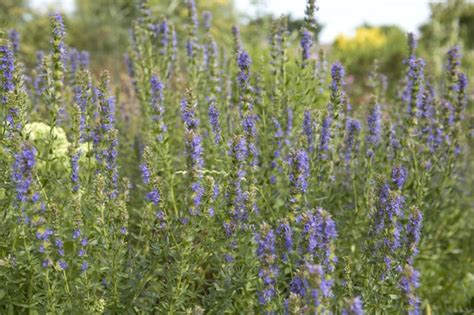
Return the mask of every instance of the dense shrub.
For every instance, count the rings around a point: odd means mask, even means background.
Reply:
[[[461,51],[455,46],[446,54],[443,84],[429,80],[429,70],[417,55],[414,37],[409,35],[403,63],[405,77],[395,97],[387,94],[382,74],[373,70],[365,94],[370,96],[370,103],[351,106],[342,63],[328,64],[324,53],[314,54],[315,3],[309,0],[298,53],[289,49],[285,18],[276,21],[271,35],[270,54],[249,55],[236,26],[232,28],[234,47],[220,47],[214,39],[209,12],[200,17],[192,0],[187,1],[186,38],[177,38],[174,26],[166,20],[155,19],[144,1],[140,3],[140,16],[134,23],[129,51],[125,59],[129,74],[121,86],[111,87],[106,71],[97,79],[90,75],[88,54],[64,45],[65,27],[60,14],[51,15],[51,51],[39,54],[36,67],[27,69],[18,56],[18,37],[2,34],[0,46],[0,206],[0,309],[2,313],[180,313],[357,314],[443,312],[470,309],[474,288],[472,274],[472,182],[472,135],[465,123],[470,114],[467,80],[461,69]]]

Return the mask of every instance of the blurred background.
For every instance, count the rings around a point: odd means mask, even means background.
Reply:
[[[375,58],[379,61],[381,70],[391,79],[396,81],[401,77],[403,70],[402,59],[406,52],[406,32],[414,32],[419,39],[419,53],[435,65],[434,69],[442,70],[443,55],[449,45],[460,44],[464,51],[464,63],[472,77],[474,38],[474,2],[465,0],[451,0],[431,2],[424,0],[319,0],[318,23],[318,43],[330,53],[330,60],[341,60],[346,66],[349,74],[355,80],[363,78],[369,71]],[[27,63],[34,64],[36,49],[49,50],[49,29],[48,12],[59,11],[65,14],[68,44],[73,47],[90,52],[93,72],[109,69],[114,74],[125,72],[123,58],[129,42],[129,29],[138,13],[135,1],[125,0],[0,0],[0,28],[17,29],[21,38],[20,52]],[[213,13],[214,35],[223,46],[231,42],[231,25],[239,24],[244,40],[251,51],[268,47],[268,38],[273,20],[283,14],[289,17],[290,45],[299,46],[298,31],[301,27],[306,0],[196,0],[199,12],[209,11]],[[187,15],[181,0],[149,0],[152,11],[158,17],[165,16],[179,27]]]

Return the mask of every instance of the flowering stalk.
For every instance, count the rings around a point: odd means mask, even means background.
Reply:
[[[17,30],[13,29],[12,29],[8,32],[8,36],[11,43],[13,53],[16,54],[18,54],[20,49],[20,35]]]
[[[342,315],[364,315],[363,304],[361,298],[357,296],[357,297],[354,298],[346,301],[347,308],[343,308]]]
[[[303,133],[306,139],[307,150],[310,154],[314,151],[315,147],[315,138],[314,123],[311,116],[311,112],[309,110],[305,110],[304,112],[303,125]]]
[[[334,63],[331,68],[331,79],[332,79],[330,87],[330,98],[328,106],[328,112],[331,116],[333,133],[332,131],[332,137],[336,138],[340,137],[343,133],[345,126],[347,108],[344,108],[344,105],[348,105],[345,99],[345,93],[343,89],[345,83],[344,82],[345,71],[343,67],[340,63]]]
[[[200,213],[200,209],[204,192],[204,187],[202,181],[203,174],[202,173],[204,165],[203,154],[203,149],[202,138],[199,132],[199,119],[196,112],[197,106],[197,102],[192,93],[191,90],[187,90],[185,96],[181,101],[181,108],[182,118],[185,128],[185,139],[187,163],[188,172],[192,180],[191,188],[193,192],[192,202],[189,207],[189,211],[191,215],[197,215]]]
[[[305,17],[304,19],[305,23],[305,27],[314,32],[316,30],[317,24],[315,17],[316,12],[319,8],[317,7],[316,2],[315,0],[307,0],[307,3],[305,11]]]
[[[297,271],[292,277],[290,284],[290,292],[295,295],[286,302],[290,308],[300,308],[308,312],[323,313],[329,311],[332,297],[333,297],[332,288],[334,284],[334,272],[337,259],[335,255],[335,240],[337,236],[335,223],[327,211],[320,208],[312,211],[307,211],[296,217],[295,224],[296,222],[295,230],[300,232],[298,236],[294,236],[297,247],[297,256],[292,257],[294,266],[297,266]]]
[[[115,199],[117,195],[118,176],[117,161],[117,154],[118,138],[117,131],[115,128],[115,99],[109,95],[109,80],[108,73],[104,72],[101,76],[100,85],[96,91],[96,95],[98,99],[98,122],[94,129],[93,139],[96,161],[98,165],[96,170],[100,173],[103,173],[107,182],[109,196],[111,199]]]
[[[188,37],[186,43],[186,48],[188,60],[190,77],[191,77],[191,80],[195,85],[196,81],[198,60],[198,56],[201,48],[198,41],[198,34],[199,24],[195,0],[186,0],[186,3],[188,11],[188,23],[187,27]]]
[[[311,49],[313,45],[313,38],[312,40],[313,35],[308,29],[304,28],[303,28],[301,32],[301,39],[300,43],[302,50],[302,67],[306,67],[307,63],[311,56]]]
[[[356,152],[357,154],[358,144],[358,138],[361,128],[360,122],[358,120],[348,117],[346,121],[345,139],[344,150],[345,151],[344,156],[345,166],[349,165]]]
[[[229,206],[232,210],[230,214],[231,220],[229,227],[239,227],[241,223],[247,220],[248,216],[248,210],[246,206],[247,204],[248,195],[245,184],[247,175],[245,163],[248,158],[248,148],[245,137],[235,136],[230,145],[230,150],[229,154],[232,161],[232,165],[230,177],[230,185],[228,195],[228,199],[230,202]]]
[[[262,279],[262,289],[257,292],[259,301],[266,313],[270,313],[275,310],[273,303],[273,301],[278,293],[277,292],[276,283],[279,271],[278,266],[276,263],[275,240],[275,233],[273,229],[271,229],[269,225],[263,224],[260,228],[260,232],[256,234],[255,239],[257,246],[256,254],[260,262],[259,278]]]
[[[152,123],[152,133],[156,138],[153,140],[160,142],[158,143],[163,143],[167,131],[167,127],[164,121],[164,91],[163,93],[164,86],[162,82],[161,82],[156,75],[152,75],[150,83],[150,103],[149,110]]]
[[[367,123],[368,129],[366,139],[366,153],[369,158],[372,158],[381,141],[382,123],[382,114],[380,105],[376,101],[376,97],[373,100],[372,106],[369,113],[367,117]]]
[[[310,175],[310,162],[308,154],[305,149],[301,148],[293,151],[290,158],[291,160],[291,170],[289,175],[290,185],[290,208],[294,211],[301,210],[304,206],[304,197],[308,189],[308,183]]]
[[[237,63],[239,68],[239,72],[237,77],[239,88],[240,111],[241,123],[248,147],[250,163],[251,167],[256,167],[258,162],[258,152],[256,144],[256,139],[257,131],[256,127],[257,117],[254,111],[252,92],[252,87],[250,83],[250,76],[251,74],[250,69],[251,61],[250,57],[246,51],[243,50],[239,52]]]
[[[64,84],[64,76],[65,68],[64,63],[66,51],[64,42],[65,30],[64,23],[62,17],[59,13],[50,15],[52,31],[52,40],[51,42],[52,46],[51,59],[52,71],[49,84],[48,85],[49,110],[51,123],[50,122],[51,129],[56,124],[56,120],[60,109],[63,95],[62,92]]]

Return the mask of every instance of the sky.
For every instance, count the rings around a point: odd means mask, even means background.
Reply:
[[[337,35],[341,34],[352,35],[356,27],[364,23],[368,23],[372,25],[392,24],[397,25],[406,31],[417,32],[419,26],[428,20],[430,13],[428,0],[316,0],[319,7],[317,14],[317,18],[321,23],[325,25],[320,38],[322,43],[331,43]],[[265,4],[262,8],[265,12],[270,12],[277,16],[284,14],[290,14],[294,17],[303,17],[306,4],[306,0],[259,0]],[[49,5],[59,5],[66,10],[71,10],[74,6],[74,0],[31,0],[33,7],[40,8]],[[238,9],[251,15],[256,14],[254,7],[250,4],[251,0],[233,0]]]
[[[368,23],[372,25],[392,24],[400,26],[406,31],[417,32],[418,27],[429,19],[430,13],[428,0],[315,0],[319,9],[315,18],[325,25],[321,34],[321,42],[326,43],[332,42],[337,35],[341,34],[352,35],[356,27],[364,23]],[[278,15],[291,13],[292,17],[303,17],[306,4],[306,0],[261,0],[265,5],[266,11],[271,12]],[[240,10],[251,14],[255,13],[250,5],[250,0],[234,0],[237,6]]]

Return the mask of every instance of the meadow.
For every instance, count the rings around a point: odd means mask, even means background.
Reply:
[[[376,62],[353,98],[351,73],[327,51],[316,47],[317,20],[315,0],[308,0],[302,29],[291,35],[285,16],[274,20],[265,50],[247,46],[237,25],[228,30],[232,45],[215,40],[212,14],[199,11],[193,0],[182,2],[188,13],[184,27],[152,14],[145,0],[139,2],[139,17],[134,21],[124,62],[128,74],[112,80],[106,70],[98,76],[90,70],[90,54],[65,44],[67,31],[61,14],[50,14],[50,49],[36,52],[35,66],[23,61],[19,49],[21,42],[16,31],[0,30],[0,314],[441,314],[474,312],[474,204],[472,92],[462,61],[462,49],[456,44],[442,53],[442,68],[420,56],[414,34],[407,34],[402,61],[403,78],[392,83]]]

